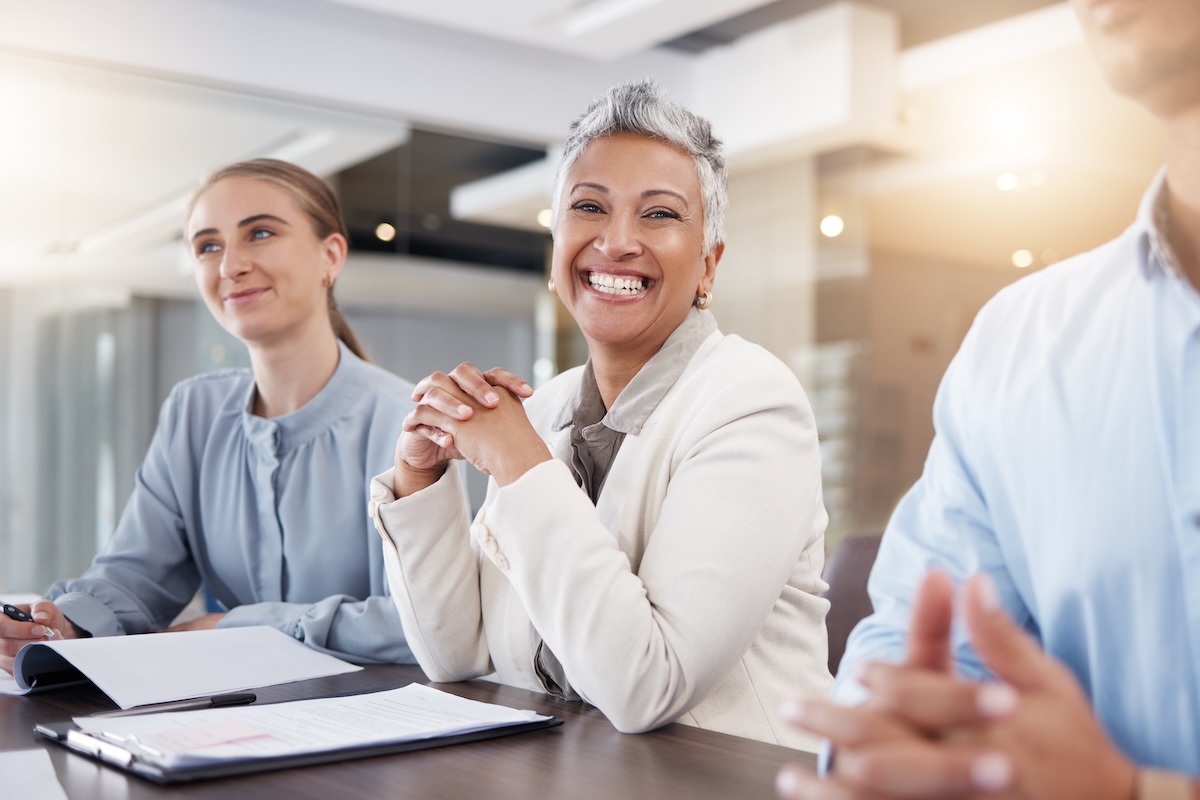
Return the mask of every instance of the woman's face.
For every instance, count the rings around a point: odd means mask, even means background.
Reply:
[[[196,278],[201,294],[214,317],[229,332],[248,344],[269,345],[312,330],[317,326],[329,326],[327,287],[339,274],[346,255],[346,241],[337,233],[322,240],[315,234],[310,220],[286,190],[267,181],[233,176],[216,182],[197,199],[187,226],[187,235],[195,260]]]
[[[704,255],[704,219],[700,184],[692,157],[666,143],[640,135],[621,133],[594,140],[579,156],[566,175],[554,237],[552,273],[558,295],[578,323],[595,356],[598,348],[618,348],[649,358],[684,319],[696,296],[711,288],[723,245]]]

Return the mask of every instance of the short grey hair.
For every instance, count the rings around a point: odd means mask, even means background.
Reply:
[[[573,121],[557,171],[552,202],[552,230],[558,219],[566,174],[585,148],[597,139],[620,133],[630,133],[657,139],[673,146],[691,156],[695,164],[700,185],[704,212],[704,248],[706,254],[724,240],[724,220],[727,203],[727,171],[721,141],[713,135],[710,122],[669,99],[655,82],[645,79],[612,86],[603,96],[593,101],[582,115]]]

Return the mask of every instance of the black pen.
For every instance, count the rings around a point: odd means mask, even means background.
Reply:
[[[95,713],[89,716],[96,718],[130,716],[163,712],[195,710],[231,706],[246,705],[254,703],[257,699],[256,694],[249,692],[241,692],[146,705],[138,706],[126,709]]]
[[[7,603],[3,603],[3,613],[11,619],[17,621],[33,623],[36,622],[31,616],[19,608]],[[45,630],[45,636],[48,638],[56,638],[55,632],[47,626],[43,626]]]

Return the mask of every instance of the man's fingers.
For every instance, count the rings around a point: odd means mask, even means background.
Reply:
[[[936,734],[949,728],[972,727],[1007,716],[1016,708],[1018,697],[1013,689],[1005,684],[966,682],[945,673],[882,663],[865,663],[860,669],[858,680],[871,691],[868,707],[897,715],[918,728]]]
[[[779,712],[784,720],[795,726],[827,739],[835,746],[857,746],[913,735],[911,730],[891,717],[863,706],[851,707],[837,705],[829,701],[815,698],[804,698],[786,702]]]
[[[925,576],[915,595],[910,623],[906,664],[910,666],[948,672],[952,667],[951,648],[951,637],[954,591],[953,583],[948,575],[938,570],[932,570]]]
[[[1064,677],[1061,670],[1045,655],[1035,640],[1012,621],[1000,606],[994,584],[988,575],[981,573],[972,577],[964,588],[964,616],[972,644],[985,663],[998,677],[1019,689],[1035,689],[1051,683],[1060,683]]]
[[[910,739],[880,747],[849,749],[839,752],[834,764],[834,776],[843,781],[875,791],[908,798],[967,798],[979,793],[1003,791],[1012,784],[1015,772],[1011,761],[1006,755],[977,746],[961,746]]]

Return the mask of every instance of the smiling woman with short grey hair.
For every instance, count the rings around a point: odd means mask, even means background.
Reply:
[[[616,86],[597,100],[573,123],[558,167],[552,202],[552,231],[559,213],[563,182],[579,155],[595,140],[619,133],[636,134],[671,144],[694,159],[700,184],[704,215],[704,244],[706,252],[724,240],[724,221],[727,204],[727,171],[721,143],[714,135],[709,122],[669,100],[655,83],[645,80]]]
[[[666,99],[653,83],[615,86],[574,124],[556,183],[551,286],[588,341],[590,359],[533,391],[504,369],[482,373],[469,363],[423,379],[413,395],[419,401],[397,445],[395,467],[372,482],[372,512],[384,540],[390,586],[413,652],[430,679],[451,682],[494,672],[502,682],[593,703],[623,732],[645,731],[672,721],[798,747],[815,747],[815,740],[780,723],[775,710],[796,690],[822,696],[830,686],[821,575],[825,523],[816,432],[810,407],[794,374],[765,349],[720,332],[710,310],[718,261],[723,257],[724,162],[708,122]],[[472,523],[453,459],[464,459],[491,477],[487,499]]]

